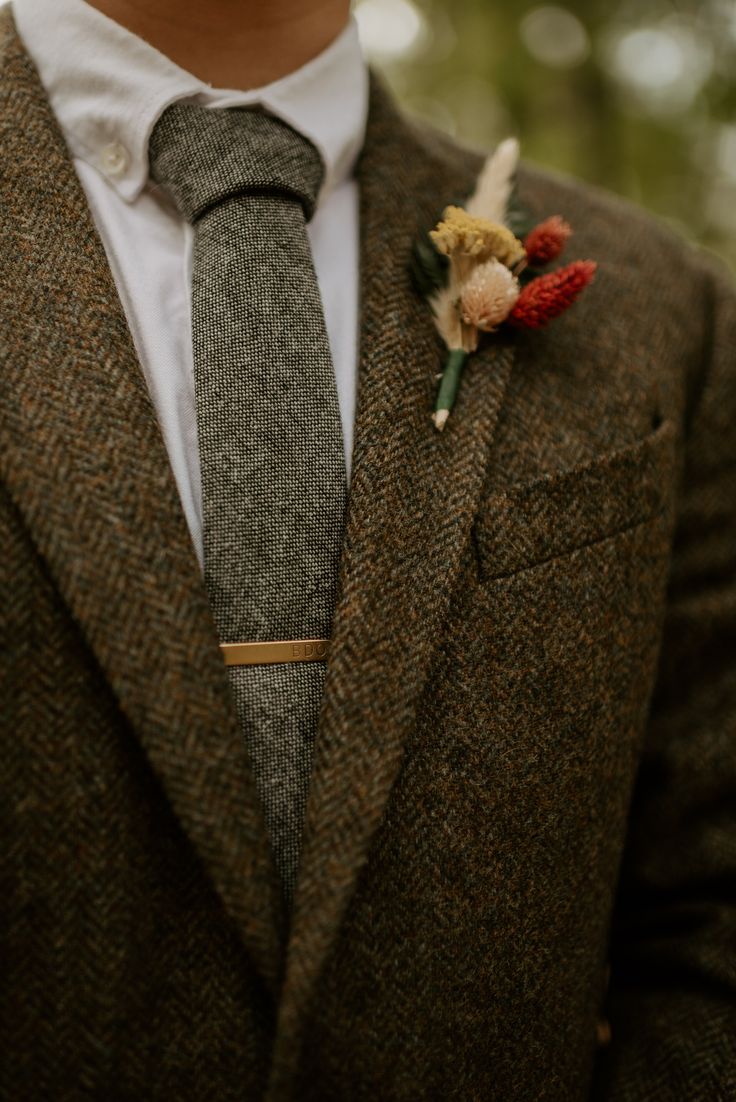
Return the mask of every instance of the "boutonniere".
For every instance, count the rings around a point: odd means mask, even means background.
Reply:
[[[516,139],[507,139],[489,156],[478,179],[476,189],[464,206],[447,206],[437,227],[414,246],[412,270],[417,287],[428,299],[437,329],[449,353],[440,379],[432,421],[442,431],[454,405],[465,364],[478,347],[482,334],[492,334],[503,328],[538,329],[566,311],[593,278],[597,265],[591,260],[576,261],[554,271],[544,272],[545,267],[559,257],[572,231],[570,225],[556,214],[534,227],[515,201],[514,181],[520,149]]]

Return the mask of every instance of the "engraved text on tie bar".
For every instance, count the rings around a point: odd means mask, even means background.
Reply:
[[[305,639],[268,642],[236,643],[219,644],[226,666],[256,665],[278,663],[323,661],[327,659],[329,648],[329,639]]]

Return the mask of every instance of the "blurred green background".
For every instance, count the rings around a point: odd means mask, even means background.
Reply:
[[[353,0],[364,50],[407,108],[473,145],[488,148],[510,133],[520,137],[525,158],[566,171],[630,197],[721,256],[736,270],[736,0],[618,0],[578,0],[555,6],[517,0]]]

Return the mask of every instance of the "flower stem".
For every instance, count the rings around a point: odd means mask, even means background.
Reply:
[[[439,430],[443,429],[456,400],[463,369],[468,358],[468,353],[461,349],[452,349],[449,353],[441,378],[433,418],[435,425]]]

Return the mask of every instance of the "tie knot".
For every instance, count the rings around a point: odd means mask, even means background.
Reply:
[[[279,195],[301,202],[307,222],[311,218],[324,174],[324,166],[319,152],[311,142],[277,118],[249,108],[212,109],[190,102],[179,101],[169,106],[154,125],[149,144],[150,171],[153,179],[171,195],[183,216],[193,223],[207,210],[228,197],[249,193]]]

